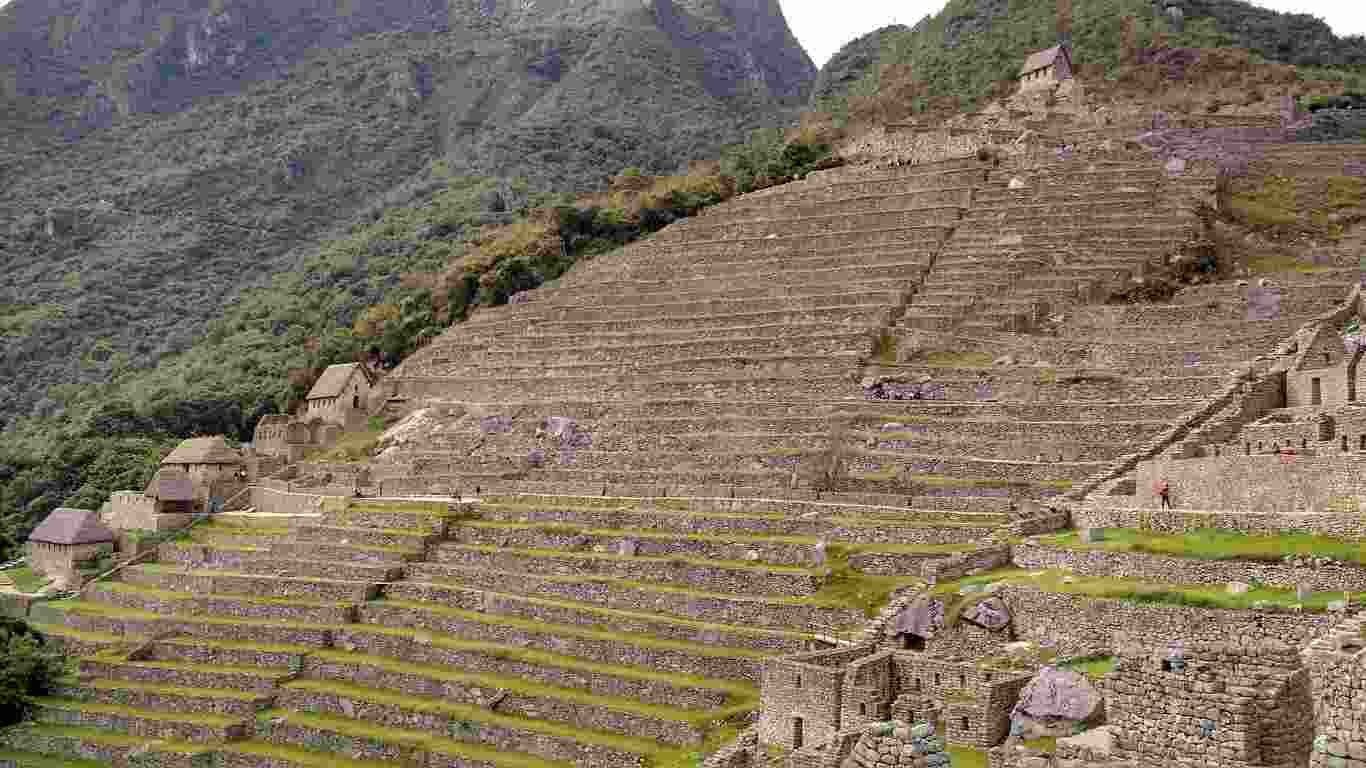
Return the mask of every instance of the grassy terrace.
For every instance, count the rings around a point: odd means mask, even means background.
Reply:
[[[385,600],[375,605],[400,607],[471,622],[511,627],[532,632],[544,632],[551,631],[583,638],[608,642],[619,642],[646,647],[721,658],[740,658],[763,659],[771,655],[747,649],[722,647],[657,638],[641,634],[623,634],[608,626],[597,628],[563,625],[506,616],[493,616],[483,613],[452,608],[433,603]]]
[[[426,733],[395,729],[333,715],[273,710],[260,714],[258,723],[277,721],[337,734],[371,743],[401,745],[412,749],[425,750],[474,758],[491,755],[504,761],[495,764],[512,768],[539,766],[567,766],[567,763],[550,762],[527,756],[497,752],[491,749]],[[546,721],[533,721],[494,713],[476,708],[475,717],[467,722],[534,730],[539,733],[572,739],[580,743],[601,745],[629,751],[644,756],[653,768],[694,768],[700,753],[664,746],[652,740],[581,730]],[[702,749],[712,751],[734,738],[738,730],[731,726],[723,726],[712,733]],[[254,754],[265,754],[263,742],[247,742],[240,745],[229,745],[231,751],[252,750]],[[359,697],[383,702],[367,689],[354,689],[363,694]],[[531,762],[517,762],[526,758]],[[329,763],[319,763],[319,768]]]
[[[963,586],[995,583],[1031,586],[1047,592],[1079,595],[1143,603],[1221,609],[1253,609],[1255,604],[1287,609],[1296,605],[1309,612],[1326,612],[1329,603],[1343,598],[1343,593],[1316,593],[1302,603],[1296,599],[1295,591],[1262,587],[1254,588],[1243,594],[1230,594],[1222,587],[1148,582],[1132,579],[1074,576],[1065,570],[1027,571],[1016,569],[1004,569],[936,585],[932,592],[945,596],[956,595]]]
[[[499,658],[583,672],[644,680],[652,680],[725,692],[737,700],[751,701],[758,698],[758,690],[754,686],[740,682],[673,672],[663,673],[644,668],[605,664],[535,649],[485,642],[464,640],[452,635],[422,630],[372,625],[357,625],[348,629],[354,632],[385,635],[415,640],[420,638],[425,645],[459,651],[469,651]]]
[[[753,710],[757,699],[752,695],[722,708],[702,711],[649,703],[627,698],[594,694],[580,689],[560,687],[510,676],[470,672],[461,672],[435,666],[410,663],[386,657],[336,651],[319,651],[310,658],[320,664],[352,665],[492,690],[504,690],[530,697],[549,698],[704,727],[712,721],[722,721]],[[439,712],[466,719],[479,713],[481,708],[456,704],[440,699],[411,696],[361,687],[343,680],[321,679],[307,679],[286,684],[286,688],[306,688],[311,690],[348,689],[359,698],[377,700],[379,695],[387,703],[407,709],[425,712]]]
[[[622,504],[619,499],[608,499],[613,503],[600,505],[583,504],[581,499],[576,499],[573,505],[544,505],[497,503],[484,503],[480,505],[481,512],[546,510],[589,513],[619,512],[632,513],[642,512],[681,519],[707,519],[785,521],[794,519],[796,515],[779,512],[732,512],[716,510],[693,510],[680,505],[668,505],[664,499],[654,500],[654,507],[643,507],[633,504]],[[852,516],[839,507],[831,507],[840,510],[841,514],[821,515],[820,520],[843,525],[878,525],[896,521],[909,525],[945,525],[960,524],[977,525],[984,521],[1001,521],[1006,519],[1006,515],[995,513],[978,513],[943,510],[923,510],[910,514],[873,507],[866,516]],[[461,523],[467,525],[492,525],[500,521],[479,520]],[[974,485],[989,481],[969,481],[965,484]],[[946,477],[945,482],[955,479]]]
[[[606,576],[558,576],[536,575],[537,579],[548,582],[571,583],[604,583],[639,590],[691,596],[708,599],[830,608],[861,608],[870,617],[886,602],[886,598],[896,588],[921,583],[921,578],[909,576],[872,576],[860,573],[832,558],[828,563],[831,568],[831,575],[814,595],[801,597],[763,596],[710,592],[658,582],[645,582]],[[456,583],[451,586],[470,588],[463,584]],[[439,585],[447,582],[427,581]]]
[[[1073,531],[1037,538],[1041,544],[1072,549],[1146,553],[1209,560],[1243,560],[1278,561],[1287,555],[1325,557],[1366,565],[1366,542],[1345,540],[1303,533],[1286,533],[1274,536],[1253,535],[1232,531],[1205,529],[1179,534],[1167,534],[1137,529],[1105,529],[1105,540],[1093,544],[1081,543],[1078,532]]]
[[[30,594],[38,593],[51,583],[51,579],[34,572],[30,566],[25,565],[0,571],[0,574],[12,580],[16,589],[21,593]]]
[[[546,534],[628,537],[660,541],[690,541],[721,544],[785,544],[813,546],[820,540],[819,536],[744,534],[740,533],[724,535],[662,532],[658,530],[631,528],[605,528],[568,523],[534,522],[473,521],[462,523],[461,527],[505,531],[533,531]],[[856,544],[843,546],[848,553],[866,552],[935,553],[954,553],[973,549],[976,544],[942,544],[932,545],[910,544]],[[982,516],[994,518],[982,520],[983,525],[994,521],[995,516]],[[868,524],[867,520],[860,520],[860,524]]]

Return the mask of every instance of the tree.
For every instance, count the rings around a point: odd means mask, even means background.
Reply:
[[[43,637],[22,621],[11,619],[0,619],[0,727],[14,724],[26,718],[31,706],[32,697],[45,695],[50,692],[63,667],[63,656],[45,643]]]

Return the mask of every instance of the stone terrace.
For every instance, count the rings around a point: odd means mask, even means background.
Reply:
[[[155,753],[221,752],[232,766],[324,765],[339,752],[375,765],[400,757],[443,766],[516,767],[669,765],[725,733],[715,727],[753,710],[762,659],[824,645],[816,634],[863,623],[865,614],[825,595],[818,540],[836,535],[871,541],[936,525],[960,532],[959,540],[983,536],[1003,517],[945,513],[935,520],[913,519],[894,510],[788,508],[781,505],[697,503],[642,507],[627,500],[561,497],[485,498],[477,519],[463,503],[356,501],[316,516],[292,516],[271,525],[249,515],[230,515],[194,529],[191,540],[164,545],[157,564],[134,566],[39,615],[40,627],[80,656],[79,675],[39,705],[36,723],[13,736],[18,748],[125,758],[148,738]],[[882,547],[890,553],[930,555],[949,548]]]

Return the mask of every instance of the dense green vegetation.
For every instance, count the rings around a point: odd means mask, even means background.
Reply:
[[[903,93],[912,112],[926,111],[941,99],[968,109],[1010,83],[1027,53],[1056,44],[1060,25],[1056,3],[1030,0],[951,0],[940,13],[925,18],[908,31],[890,30],[883,37],[881,62],[850,88],[848,103],[828,99],[822,106],[841,114],[873,109],[873,116],[893,106],[866,104],[878,94]],[[1126,56],[1161,39],[1167,45],[1197,47],[1239,47],[1263,58],[1311,68],[1366,74],[1366,38],[1337,38],[1323,22],[1306,15],[1276,13],[1235,0],[1191,0],[1185,4],[1185,23],[1178,27],[1165,18],[1156,18],[1148,0],[1074,0],[1069,23],[1075,62],[1090,76],[1114,75]],[[1132,38],[1126,39],[1125,17],[1133,17]],[[1340,79],[1344,72],[1315,72]]]
[[[46,645],[42,637],[23,622],[15,619],[0,618],[0,727],[14,724],[22,720],[29,710],[31,698],[47,694],[62,673],[64,664],[61,655]]]

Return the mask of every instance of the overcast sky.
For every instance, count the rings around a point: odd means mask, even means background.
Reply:
[[[792,0],[780,0],[785,15],[793,31],[818,66],[822,66],[843,44],[868,32],[888,24],[899,23],[910,26],[924,16],[938,12],[945,4],[943,0]],[[1253,4],[1276,10],[1312,14],[1325,20],[1338,35],[1366,34],[1366,3],[1361,0],[1252,0]]]
[[[846,42],[885,25],[896,23],[911,25],[927,14],[935,13],[946,4],[943,0],[785,0],[780,1],[789,24],[816,64],[820,67]],[[1251,0],[1257,5],[1282,11],[1309,13],[1324,19],[1338,35],[1366,35],[1366,3],[1361,0]],[[1,7],[11,0],[0,0]]]

